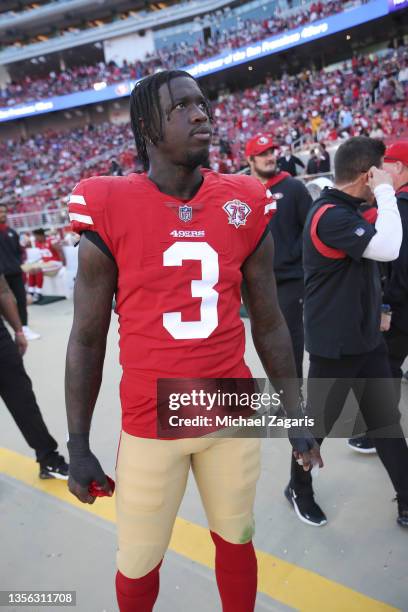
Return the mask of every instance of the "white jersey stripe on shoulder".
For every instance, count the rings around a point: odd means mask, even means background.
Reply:
[[[86,224],[91,225],[93,224],[93,220],[91,216],[77,213],[69,213],[69,217],[71,221],[77,221]]]
[[[86,205],[86,202],[83,195],[77,194],[72,194],[69,199],[69,203],[72,204]]]
[[[269,214],[267,213],[271,210],[276,210],[277,206],[276,207],[276,202],[275,202],[265,205],[264,215],[265,214]]]

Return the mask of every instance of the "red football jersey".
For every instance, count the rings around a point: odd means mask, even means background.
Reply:
[[[123,177],[95,177],[81,181],[71,194],[69,209],[73,231],[80,233],[86,230],[96,231],[110,250],[118,266],[118,280],[116,309],[120,325],[120,360],[123,370],[121,393],[124,430],[134,435],[155,437],[155,400],[157,378],[243,378],[251,375],[244,361],[245,333],[239,314],[240,305],[241,265],[256,247],[265,230],[273,209],[260,182],[248,176],[223,175],[203,170],[203,185],[188,203],[161,192],[146,174],[133,174]]]
[[[46,262],[53,261],[61,261],[60,255],[55,248],[53,238],[47,237],[43,243],[38,242],[34,240],[34,247],[39,249],[41,256],[42,261]]]

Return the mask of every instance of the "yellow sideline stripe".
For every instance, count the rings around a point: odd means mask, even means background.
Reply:
[[[396,612],[396,608],[362,594],[356,591],[303,568],[267,553],[257,550],[259,573],[258,590],[275,600],[302,612]],[[0,447],[0,472],[17,480],[31,487],[105,520],[115,523],[116,518],[114,501],[110,498],[101,498],[92,505],[84,505],[68,492],[66,481],[56,480],[39,480],[38,475],[38,465],[34,460],[10,450]],[[170,546],[171,550],[194,561],[210,568],[214,568],[214,548],[207,529],[178,517],[175,524]]]

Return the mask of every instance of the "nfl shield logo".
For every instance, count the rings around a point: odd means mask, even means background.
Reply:
[[[188,222],[192,220],[192,207],[188,206],[189,205],[179,206],[179,219],[184,222]]]

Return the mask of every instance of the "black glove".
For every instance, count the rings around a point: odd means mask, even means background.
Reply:
[[[308,452],[314,448],[319,448],[319,447],[314,437],[310,431],[305,425],[291,427],[288,431],[288,438],[292,446],[293,450],[302,453]],[[301,394],[296,411],[296,414],[291,416],[300,420],[306,418],[306,409],[304,400]]]
[[[70,434],[67,445],[69,453],[69,474],[73,480],[83,487],[88,488],[91,482],[94,481],[103,486],[107,481],[105,474],[97,458],[91,451],[89,445],[89,433],[83,434],[75,434]]]
[[[291,427],[288,437],[294,451],[301,453],[309,452],[312,449],[318,447],[318,445],[314,437],[309,430],[305,427]]]

